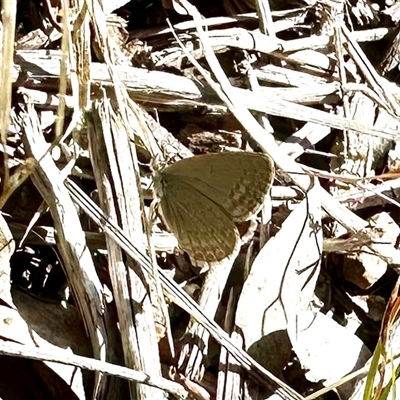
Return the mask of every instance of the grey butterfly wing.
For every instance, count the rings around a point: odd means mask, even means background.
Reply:
[[[192,258],[198,261],[213,262],[219,261],[233,253],[239,242],[239,234],[235,225],[226,213],[216,204],[200,193],[195,189],[183,182],[177,181],[164,183],[164,194],[160,200],[160,205],[163,218],[169,229],[174,233],[178,240],[179,246],[182,250],[187,252]]]
[[[208,154],[187,158],[165,168],[162,173],[164,180],[176,179],[187,184],[206,196],[211,201],[221,206],[234,221],[244,221],[248,219],[259,210],[273,181],[274,175],[274,167],[272,159],[268,156],[260,153],[238,152],[227,152],[216,154]]]

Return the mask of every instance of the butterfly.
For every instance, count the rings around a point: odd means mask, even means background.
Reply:
[[[274,177],[274,165],[272,159],[265,154],[248,152],[223,152],[196,156],[184,159],[154,172],[154,187],[162,217],[169,230],[176,236],[180,249],[188,253],[192,259],[209,263],[220,261],[234,252],[240,245],[240,236],[235,223],[246,221],[259,211],[272,184]]]

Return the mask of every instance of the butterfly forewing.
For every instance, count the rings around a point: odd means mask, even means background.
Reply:
[[[274,166],[270,157],[258,153],[228,152],[216,154],[208,154],[185,159],[165,168],[162,172],[162,181],[168,183],[177,181],[184,182],[216,204],[223,208],[234,221],[245,221],[259,210],[272,183],[274,175]]]
[[[199,261],[204,261],[209,263],[219,261],[233,253],[239,242],[239,235],[236,227],[230,218],[223,209],[193,188],[178,180],[169,181],[163,185],[163,195],[160,201],[160,205],[163,217],[170,230],[175,234],[178,240],[180,249],[185,251],[190,255],[192,259]]]

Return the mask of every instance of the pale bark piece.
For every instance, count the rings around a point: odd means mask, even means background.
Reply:
[[[363,289],[368,289],[382,277],[387,270],[387,262],[383,260],[375,254],[368,251],[368,246],[363,246],[356,251],[346,254],[343,264],[343,274],[345,279]],[[374,216],[370,219],[371,225],[377,228],[371,229],[370,238],[374,242],[376,247],[380,247],[395,246],[398,237],[400,233],[400,229],[398,225],[388,213],[383,212]]]
[[[186,331],[186,335],[187,343],[183,346],[178,363],[179,367],[185,365],[185,375],[191,379],[196,379],[201,380],[204,373],[204,357],[208,352],[209,348],[208,344],[210,335],[208,331],[200,324],[192,318]],[[207,316],[213,317],[221,300],[222,294],[233,265],[233,262],[240,249],[236,249],[233,255],[213,265],[207,273],[198,301]]]
[[[332,158],[330,165],[333,172],[340,174],[353,175],[356,177],[365,177],[375,175],[374,169],[382,167],[384,155],[392,146],[392,142],[388,140],[367,135],[361,134],[362,131],[346,131],[344,134],[344,140],[341,138],[337,140],[331,150],[332,154],[337,154],[337,157]],[[350,116],[356,121],[368,124],[377,128],[381,126],[397,129],[398,121],[386,112],[377,110],[375,102],[362,93],[358,93],[350,100]],[[343,194],[344,190],[335,189],[335,193]],[[381,115],[378,122],[375,116],[377,112]]]
[[[116,70],[121,80],[125,84],[129,94],[135,101],[141,102],[148,107],[168,108],[172,107],[186,109],[207,105],[211,109],[225,109],[220,103],[210,102],[209,97],[203,89],[199,88],[195,81],[186,77],[159,71],[149,71],[144,69],[117,65]],[[338,129],[348,129],[360,131],[365,135],[372,135],[390,139],[397,138],[397,131],[391,127],[377,127],[335,115],[310,107],[295,103],[268,91],[257,93],[234,87],[232,91],[248,109],[268,114],[302,121],[311,122]],[[58,84],[60,59],[61,55],[60,51],[47,50],[42,52],[17,51],[15,58],[16,65],[24,72],[19,74],[18,83],[26,88],[43,89],[47,91],[56,88]],[[96,86],[107,87],[113,86],[107,67],[100,63],[92,62],[90,67],[90,71],[93,82],[93,90]]]
[[[289,360],[291,349],[287,328],[288,320],[296,318],[297,314],[307,308],[312,298],[319,271],[322,245],[322,232],[319,225],[321,213],[319,199],[314,195],[319,192],[317,185],[288,217],[282,225],[282,229],[262,248],[252,267],[250,274],[245,283],[238,305],[236,324],[241,330],[244,338],[246,348],[263,366],[279,376]]]
[[[95,102],[92,112],[92,120],[89,131],[89,148],[101,205],[113,221],[120,219],[120,223],[129,236],[136,242],[138,247],[143,248],[145,240],[142,230],[140,202],[136,185],[135,157],[124,128],[119,122],[114,110],[108,100]],[[150,299],[148,289],[140,276],[139,267],[131,260],[124,261],[124,256],[120,248],[110,237],[106,236],[110,277],[119,321],[119,327],[125,363],[128,367],[157,375],[161,375],[152,305]],[[149,386],[131,384],[131,395],[137,398],[150,398],[157,399],[163,397],[163,392]],[[149,286],[153,284],[149,279]]]
[[[15,242],[11,232],[3,216],[0,214],[0,243],[1,247],[0,258],[0,297],[3,302],[10,304],[12,304],[12,301],[10,291],[10,259],[15,250]]]
[[[32,176],[32,180],[49,207],[57,234],[57,246],[63,261],[68,281],[74,294],[91,341],[94,356],[104,360],[111,344],[107,342],[108,337],[104,325],[103,289],[97,275],[74,204],[73,204],[63,183],[63,178],[51,157],[47,152],[49,147],[44,138],[40,128],[37,114],[33,108],[32,104],[27,104],[28,112],[23,115],[24,146],[28,155],[38,160],[38,165]],[[103,376],[98,378],[99,390],[105,388],[110,379]],[[99,399],[105,397],[99,394]],[[103,394],[106,396],[106,389]]]
[[[289,334],[293,344],[293,348],[306,372],[306,378],[313,382],[317,382],[321,381],[326,387],[340,380],[343,376],[364,366],[371,354],[369,350],[357,336],[322,313],[305,310],[297,315],[296,320],[292,318],[289,328]],[[337,388],[343,398],[349,398],[357,381],[353,380]]]
[[[110,0],[103,2],[103,6],[104,14],[109,15],[107,14],[111,14],[114,11],[122,7],[126,4],[129,3],[129,0],[113,0],[109,1]]]

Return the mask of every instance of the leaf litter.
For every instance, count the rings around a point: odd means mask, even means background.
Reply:
[[[150,2],[109,1],[104,9],[98,1],[64,2],[46,0],[32,7],[4,1],[2,27],[2,140],[3,144],[2,205],[1,354],[39,360],[27,367],[19,357],[11,367],[19,382],[11,380],[4,369],[0,375],[9,385],[1,397],[14,396],[32,372],[60,398],[164,398],[164,394],[176,398],[315,398],[327,392],[338,398],[382,398],[394,394],[398,363],[397,281],[400,264],[398,202],[399,178],[398,133],[400,112],[398,81],[398,7],[393,3],[308,1],[287,3],[230,1],[199,4],[181,0]],[[270,197],[259,216],[237,227],[243,240],[240,252],[214,265],[191,263],[150,205],[152,200],[151,163],[157,158],[170,162],[198,154],[245,150],[266,152],[275,161],[277,173]],[[42,398],[39,385],[26,385],[26,391]],[[89,385],[84,370],[92,371]]]

